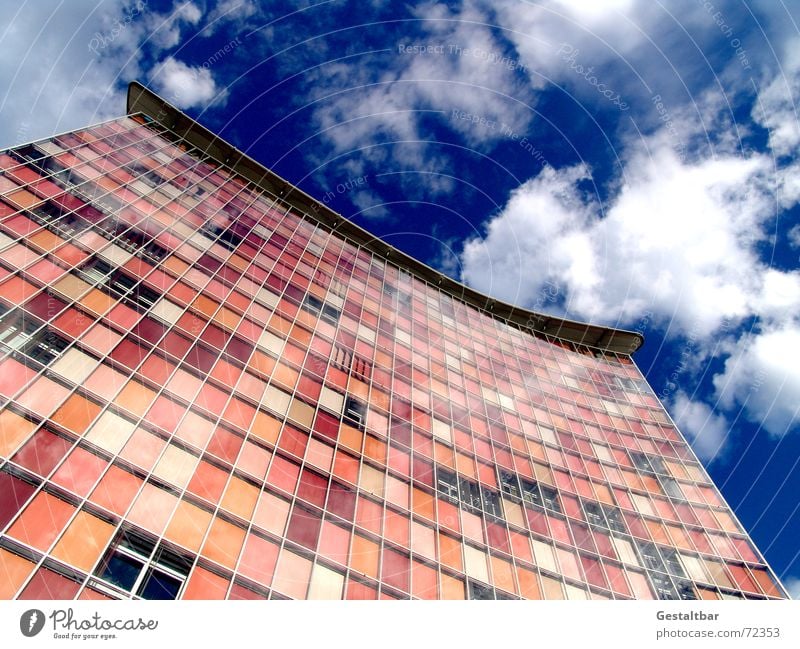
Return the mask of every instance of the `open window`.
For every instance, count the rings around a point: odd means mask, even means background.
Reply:
[[[437,467],[436,473],[437,483],[437,491],[446,499],[456,505],[459,501],[459,493],[457,479],[455,473]]]
[[[151,539],[131,532],[122,532],[111,546],[95,572],[95,576],[112,586],[112,591],[121,591],[136,599],[163,600],[173,600],[178,598],[188,575],[192,563],[191,559],[161,545],[157,546]]]
[[[343,417],[349,423],[363,432],[365,428],[366,420],[366,405],[352,397],[347,397],[344,410]]]

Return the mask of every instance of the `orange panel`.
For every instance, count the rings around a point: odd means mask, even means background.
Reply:
[[[11,599],[34,569],[35,564],[23,558],[4,549],[0,548],[0,599],[5,600]]]
[[[194,552],[198,551],[201,545],[206,531],[211,521],[212,513],[183,500],[178,505],[165,533],[166,538]]]
[[[234,568],[242,547],[245,535],[245,530],[216,517],[213,522],[204,546],[202,554],[206,557],[228,568]]]
[[[8,535],[30,545],[39,550],[46,551],[65,526],[75,509],[72,505],[45,492],[39,492],[8,531]]]
[[[114,532],[114,526],[84,511],[80,511],[59,541],[52,552],[52,556],[89,573],[105,549]]]
[[[223,600],[225,598],[229,584],[229,580],[216,574],[197,566],[193,571],[182,594],[181,599],[190,600]]]
[[[8,458],[32,432],[36,428],[35,424],[8,410],[3,410],[0,414],[0,456]]]

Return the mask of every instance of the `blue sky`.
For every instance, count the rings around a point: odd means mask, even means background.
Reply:
[[[800,4],[779,1],[633,0],[456,1],[447,3],[321,2],[49,0],[0,1],[0,145],[12,145],[122,114],[127,82],[139,79],[261,162],[394,245],[484,292],[531,308],[644,332],[647,342],[635,358],[753,538],[790,589],[800,596],[800,302],[800,127],[796,103],[800,95]]]

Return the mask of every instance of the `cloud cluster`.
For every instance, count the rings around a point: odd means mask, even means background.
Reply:
[[[187,32],[199,30],[206,18],[201,4],[185,0],[176,0],[163,11],[147,0],[71,0],[68,4],[49,1],[20,3],[0,0],[0,8],[8,24],[0,34],[0,48],[17,55],[0,57],[0,143],[10,145],[32,140],[118,116],[124,111],[126,84],[133,79],[146,80],[155,70],[157,87],[166,92],[182,87],[180,107],[202,106],[221,95],[212,71],[193,69],[181,60],[180,49],[185,45]],[[231,18],[221,9],[231,9],[228,1],[210,13],[218,25]]]
[[[630,325],[648,311],[674,341],[690,336],[699,340],[698,354],[724,354],[724,370],[712,380],[720,403],[729,413],[740,407],[747,418],[760,423],[772,434],[782,435],[800,423],[800,364],[797,352],[800,335],[800,272],[772,268],[763,254],[782,209],[793,207],[799,197],[786,190],[787,178],[797,177],[798,139],[784,121],[798,122],[792,113],[797,91],[776,99],[776,88],[800,89],[800,68],[790,60],[780,78],[768,82],[754,104],[770,107],[760,124],[768,130],[772,151],[740,153],[731,144],[737,140],[717,132],[718,147],[696,148],[687,159],[678,155],[675,139],[664,128],[630,143],[620,154],[623,162],[618,187],[604,203],[589,191],[591,176],[585,165],[545,170],[515,190],[503,209],[488,221],[484,235],[467,241],[462,252],[463,279],[477,288],[513,302],[531,305],[546,282],[557,284],[565,297],[563,307],[571,316],[615,325]],[[711,416],[708,406],[681,395],[672,404],[705,452],[724,440],[724,421]],[[718,123],[710,113],[704,123]]]
[[[157,91],[161,93],[163,97],[180,108],[189,108],[197,106],[204,106],[213,101],[219,102],[224,100],[227,95],[227,91],[218,87],[209,69],[201,66],[189,66],[169,55],[165,60],[155,67],[151,75],[151,80]]]

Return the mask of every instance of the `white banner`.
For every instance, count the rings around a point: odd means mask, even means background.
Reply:
[[[601,647],[630,648],[683,646],[712,647],[800,647],[800,602],[648,602],[643,601],[621,602],[485,601],[473,602],[300,602],[284,601],[262,602],[27,602],[17,601],[0,603],[0,636],[5,647],[94,647],[152,649],[159,647],[223,647],[227,649],[255,643],[264,649],[275,646],[368,648],[482,647],[502,649],[544,647]]]

